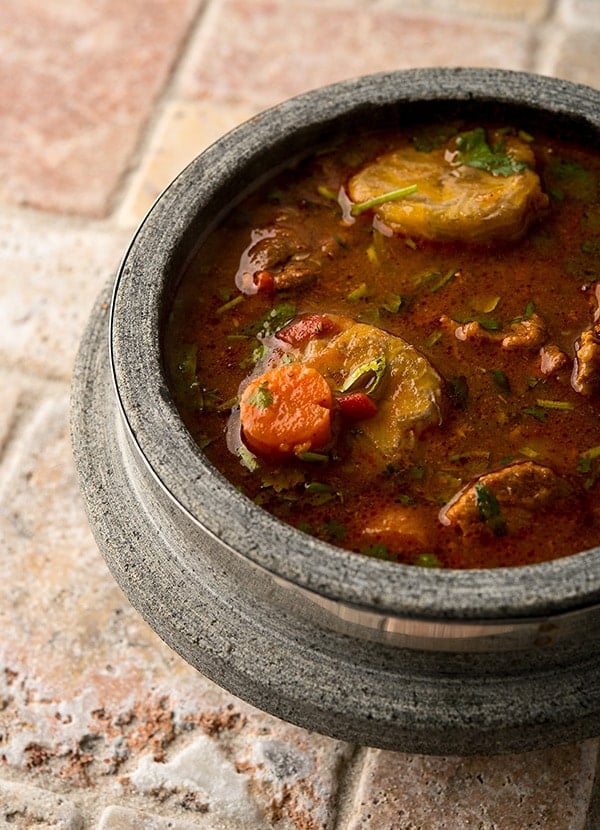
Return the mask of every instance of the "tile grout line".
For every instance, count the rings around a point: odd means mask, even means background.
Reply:
[[[200,0],[198,7],[181,37],[162,90],[158,94],[146,120],[142,126],[133,150],[119,181],[109,199],[107,213],[105,219],[114,224],[118,224],[116,218],[124,202],[135,175],[150,146],[162,116],[169,103],[176,99],[175,91],[179,82],[180,75],[197,40],[201,37],[201,33],[219,0]]]
[[[367,747],[356,745],[353,749],[352,753],[340,771],[340,783],[337,794],[333,822],[331,830],[348,830],[352,816],[360,796],[362,783],[369,760],[369,753],[374,751]]]

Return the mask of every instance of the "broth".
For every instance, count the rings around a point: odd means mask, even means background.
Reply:
[[[474,568],[529,564],[575,553],[600,543],[598,495],[600,467],[600,338],[598,276],[600,245],[600,157],[588,149],[541,135],[527,135],[514,126],[453,123],[398,130],[340,141],[294,164],[238,204],[202,244],[178,287],[164,334],[165,361],[175,402],[188,429],[218,470],[263,508],[301,530],[358,553],[420,566]]]

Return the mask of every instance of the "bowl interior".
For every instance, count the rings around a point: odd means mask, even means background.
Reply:
[[[368,76],[310,92],[262,113],[228,134],[192,162],[162,194],[138,230],[119,270],[111,308],[111,361],[118,401],[132,438],[149,469],[185,515],[231,550],[231,556],[242,556],[297,587],[341,603],[387,615],[431,619],[497,620],[549,615],[594,605],[600,597],[600,548],[539,565],[483,571],[447,571],[416,568],[374,560],[336,548],[286,526],[244,497],[211,465],[185,429],[169,393],[162,362],[161,341],[163,328],[178,281],[201,241],[236,202],[286,164],[340,134],[459,116],[511,120],[526,130],[538,129],[597,146],[600,135],[600,92],[551,78],[498,70],[431,69]]]

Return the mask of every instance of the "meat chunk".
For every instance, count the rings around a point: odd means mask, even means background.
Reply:
[[[542,374],[547,376],[556,374],[567,367],[569,363],[569,359],[565,353],[555,344],[550,343],[543,346],[540,350],[540,369]]]
[[[497,342],[501,339],[502,333],[484,328],[480,323],[475,320],[463,323],[459,323],[445,314],[440,317],[439,321],[442,328],[453,334],[459,341],[484,341]]]
[[[439,518],[442,524],[457,527],[466,535],[477,533],[500,535],[518,530],[526,526],[536,512],[550,507],[558,500],[565,499],[572,495],[570,485],[550,468],[531,461],[526,461],[509,465],[498,470],[481,476],[460,490],[440,511]]]
[[[503,349],[510,350],[524,349],[529,350],[539,349],[545,342],[547,337],[547,329],[544,320],[534,312],[531,317],[511,323],[507,329],[501,330],[485,328],[479,321],[473,320],[459,324],[444,314],[440,319],[440,324],[446,329],[453,332],[455,337],[461,341],[485,341],[493,343],[499,343]]]
[[[520,238],[548,203],[548,197],[542,192],[539,177],[530,166],[533,162],[530,147],[514,137],[505,147],[506,169],[481,166],[468,160],[465,164],[457,143],[426,152],[420,152],[411,146],[404,146],[382,156],[364,168],[350,180],[348,190],[353,203],[361,203],[389,192],[417,184],[417,191],[404,198],[387,201],[376,207],[376,216],[396,232],[427,239],[482,243]],[[483,141],[489,156],[493,161],[494,151]]]
[[[575,359],[571,379],[571,384],[575,391],[586,396],[592,396],[600,390],[600,333],[596,325],[592,328],[583,331],[576,345]]]
[[[509,333],[504,336],[502,340],[502,348],[509,350],[516,349],[539,349],[545,341],[547,336],[547,332],[545,323],[541,317],[534,312],[530,317],[511,324]]]
[[[258,275],[268,273],[275,289],[287,289],[309,283],[318,276],[322,269],[323,263],[335,255],[335,242],[328,237],[321,237],[309,228],[316,224],[303,222],[299,210],[290,210],[281,213],[270,227],[256,229],[252,232],[250,243],[241,256],[235,279],[237,287],[245,294],[254,294],[258,289]]]

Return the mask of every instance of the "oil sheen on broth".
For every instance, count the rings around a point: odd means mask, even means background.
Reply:
[[[469,568],[522,565],[572,554],[600,544],[600,272],[600,158],[584,147],[521,131],[520,125],[447,123],[357,137],[325,147],[278,175],[231,210],[225,221],[204,241],[179,286],[164,333],[164,351],[172,392],[186,426],[217,468],[257,504],[302,531],[361,554],[419,566]]]

